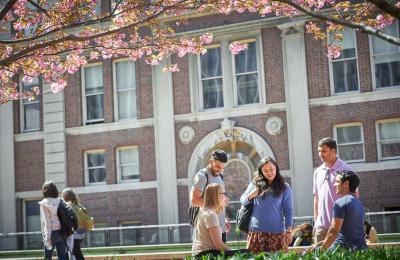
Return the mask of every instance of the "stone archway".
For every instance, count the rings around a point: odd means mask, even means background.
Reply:
[[[275,159],[275,156],[269,144],[257,133],[249,129],[241,127],[235,127],[234,122],[225,118],[221,123],[221,128],[210,133],[201,140],[196,147],[193,152],[190,159],[188,169],[188,192],[190,193],[192,181],[195,173],[206,166],[211,153],[214,149],[221,149],[228,153],[228,160],[224,173],[225,184],[227,182],[227,191],[232,197],[234,204],[237,204],[239,199],[238,196],[244,191],[257,168],[257,164],[261,158],[268,155]]]

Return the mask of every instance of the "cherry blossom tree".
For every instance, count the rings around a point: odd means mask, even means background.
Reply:
[[[0,103],[21,98],[33,98],[40,93],[40,88],[34,88],[20,93],[18,86],[18,80],[31,81],[38,76],[51,85],[51,91],[56,92],[62,91],[67,84],[66,76],[76,72],[84,65],[99,58],[106,59],[121,57],[128,57],[132,60],[143,59],[149,64],[156,65],[162,60],[175,53],[181,57],[189,53],[199,54],[207,52],[203,46],[212,42],[212,34],[208,33],[191,37],[177,36],[174,29],[180,24],[190,22],[191,13],[219,13],[226,15],[236,12],[240,13],[247,12],[258,13],[262,16],[294,16],[305,15],[311,17],[306,26],[308,32],[313,33],[328,49],[328,55],[337,56],[340,50],[341,31],[347,26],[375,36],[400,46],[400,38],[386,34],[381,30],[400,17],[400,2],[396,0],[373,0],[357,1],[353,4],[348,1],[326,0],[157,0],[112,0],[109,11],[101,14],[97,9],[99,0],[0,0],[0,29],[4,32],[9,31],[10,38],[0,38]],[[236,54],[247,47],[243,44],[236,42],[231,44],[230,50]],[[164,70],[179,71],[178,67],[173,64]],[[319,21],[326,21],[326,29],[321,29]],[[332,36],[333,42],[326,39],[327,32]]]

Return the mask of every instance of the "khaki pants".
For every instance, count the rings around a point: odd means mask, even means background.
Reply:
[[[314,243],[317,243],[324,240],[326,236],[328,229],[326,229],[322,227],[315,227],[314,232]]]

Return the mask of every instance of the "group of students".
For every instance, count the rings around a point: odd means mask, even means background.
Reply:
[[[52,181],[46,181],[42,188],[42,195],[43,199],[39,202],[40,206],[40,217],[41,227],[44,245],[44,259],[48,260],[52,259],[54,249],[56,249],[58,258],[60,260],[69,260],[69,253],[73,259],[80,260],[84,259],[81,249],[81,244],[87,231],[87,227],[85,226],[85,222],[78,218],[83,215],[78,213],[78,211],[86,211],[86,209],[80,205],[78,197],[72,188],[65,188],[62,193],[62,198],[59,197],[59,192],[54,182]],[[77,219],[78,227],[71,236],[65,234],[60,218],[60,203],[62,203],[65,202],[74,213]]]
[[[325,138],[319,141],[318,153],[323,163],[314,173],[314,216],[315,226],[305,225],[303,231],[311,233],[314,237],[314,243],[309,247],[309,251],[317,249],[322,250],[332,249],[338,247],[355,250],[367,248],[364,229],[365,215],[364,208],[358,197],[358,187],[360,180],[350,167],[337,156],[336,142],[331,138]],[[243,207],[252,204],[252,210],[247,237],[247,250],[253,253],[282,251],[286,252],[293,239],[293,235],[298,233],[299,229],[293,230],[293,194],[290,186],[284,179],[275,160],[270,157],[264,157],[259,162],[255,176],[239,199]],[[194,225],[192,253],[193,258],[200,258],[205,255],[218,256],[222,252],[228,256],[235,253],[226,244],[226,234],[230,228],[229,219],[225,217],[225,207],[229,204],[229,199],[226,195],[222,172],[227,161],[227,154],[221,150],[214,150],[207,166],[195,175],[191,192],[191,205],[201,207]]]

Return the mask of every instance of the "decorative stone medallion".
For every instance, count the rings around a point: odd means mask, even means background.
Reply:
[[[283,124],[283,122],[281,118],[276,116],[273,116],[269,118],[266,123],[266,131],[271,135],[278,135],[281,131]]]
[[[180,129],[179,133],[179,137],[182,144],[189,144],[193,139],[195,135],[194,129],[189,126],[184,126]]]

